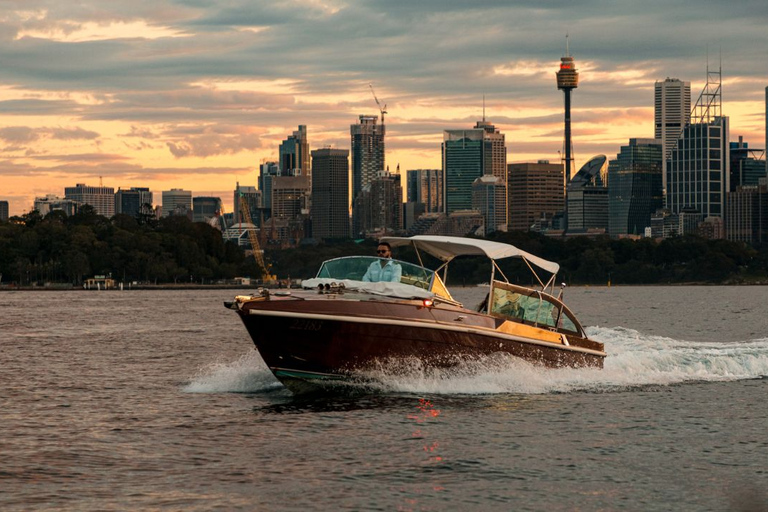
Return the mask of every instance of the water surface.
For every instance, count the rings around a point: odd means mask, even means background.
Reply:
[[[231,510],[768,510],[768,404],[768,324],[764,307],[766,287],[605,287],[566,289],[566,298],[593,337],[605,343],[610,355],[603,370],[543,370],[495,356],[450,373],[425,371],[416,364],[380,372],[378,388],[365,394],[295,397],[274,379],[261,361],[237,316],[220,305],[234,294],[228,291],[10,292],[0,293],[0,426],[0,509],[5,510],[115,510],[120,509]],[[480,301],[485,290],[474,288],[457,292],[469,305]]]

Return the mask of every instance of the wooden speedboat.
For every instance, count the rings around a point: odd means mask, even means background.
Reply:
[[[500,352],[546,367],[602,367],[606,355],[603,344],[590,339],[573,313],[554,293],[554,284],[559,265],[534,256],[513,246],[484,240],[439,236],[416,236],[408,238],[390,237],[382,239],[393,247],[413,246],[421,264],[423,253],[428,253],[443,262],[437,270],[402,261],[395,262],[401,269],[399,282],[364,282],[363,277],[367,268],[380,259],[366,256],[341,257],[324,262],[315,278],[303,281],[301,290],[270,291],[265,288],[250,296],[238,296],[226,306],[237,311],[264,361],[277,378],[289,388],[297,390],[309,383],[357,378],[373,368],[403,359],[417,358],[424,366],[444,368]],[[490,290],[485,302],[475,309],[467,308],[452,297],[444,281],[449,263],[457,256],[486,256],[491,262]],[[538,281],[539,287],[529,288],[509,283],[496,261],[508,257],[522,258]],[[543,271],[551,276],[545,281],[538,276]]]

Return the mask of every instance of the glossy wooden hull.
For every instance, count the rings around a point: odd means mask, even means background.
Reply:
[[[426,367],[447,368],[462,362],[502,352],[535,364],[551,367],[602,367],[605,355],[602,344],[581,338],[567,337],[534,327],[509,325],[502,319],[451,305],[424,306],[422,302],[347,296],[334,297],[308,294],[282,298],[243,302],[238,311],[255,345],[265,362],[277,377],[288,386],[290,382],[315,379],[328,380],[348,378],[384,364],[392,364],[403,359],[417,359]]]

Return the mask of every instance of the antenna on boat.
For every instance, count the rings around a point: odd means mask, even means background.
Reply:
[[[566,286],[566,284],[564,281],[561,285],[560,291],[557,298],[562,301],[563,293],[564,295],[564,290]]]

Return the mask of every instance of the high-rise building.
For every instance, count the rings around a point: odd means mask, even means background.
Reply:
[[[729,118],[722,115],[721,92],[721,73],[707,69],[707,82],[692,111],[690,124],[685,126],[667,162],[667,186],[664,206],[673,213],[681,213],[683,209],[696,210],[706,218],[711,216],[722,217],[725,212],[725,197],[730,188],[730,173]]]
[[[605,155],[597,155],[589,160],[571,179],[566,187],[567,228],[569,233],[588,232],[594,232],[594,230],[608,230],[608,190],[605,182],[607,159]]]
[[[352,192],[353,212],[353,226],[361,224],[360,220],[356,219],[357,215],[355,204],[355,200],[365,186],[370,184],[381,172],[385,171],[385,126],[377,124],[378,116],[359,115],[359,124],[350,125],[351,142]]]
[[[222,209],[222,203],[221,198],[217,197],[203,196],[198,196],[193,198],[193,222],[208,222],[213,218],[220,214]]]
[[[191,218],[192,216],[192,200],[191,191],[175,188],[168,191],[162,191],[162,216],[167,217],[173,215],[185,215]]]
[[[761,178],[767,178],[766,173],[765,162],[759,158],[763,153],[763,149],[750,148],[748,143],[743,141],[743,137],[739,136],[738,142],[730,142],[730,191],[734,191],[741,186],[758,186]]]
[[[115,195],[115,214],[124,214],[134,217],[144,209],[151,210],[153,206],[153,196],[149,188],[141,187],[132,187],[126,190],[119,188]]]
[[[667,190],[666,175],[666,164],[685,126],[690,123],[691,103],[691,91],[690,82],[684,82],[676,78],[666,78],[665,80],[655,82],[654,93],[654,138],[662,141],[664,154],[662,166],[662,189]]]
[[[766,152],[765,158],[766,172],[768,176],[768,85],[765,90],[765,119],[764,117],[765,125],[765,145],[764,145]]]
[[[407,187],[407,203],[418,203],[423,205],[423,211],[428,213],[439,212],[443,210],[443,175],[441,170],[437,169],[418,169],[406,171]]]
[[[260,226],[260,210],[262,203],[262,196],[261,191],[257,190],[255,186],[241,186],[237,181],[233,196],[233,222],[238,223],[242,223],[241,200],[245,200],[251,220],[255,225]]]
[[[499,178],[507,183],[505,136],[484,119],[476,123],[474,129],[464,130],[444,130],[444,140],[442,146],[442,157],[444,198],[443,202],[446,214],[456,211],[472,209],[472,186],[476,179],[488,174]]]
[[[370,183],[365,185],[354,201],[353,208],[357,213],[353,218],[353,235],[358,236],[381,236],[397,232],[403,228],[403,213],[401,175],[391,173],[387,170],[380,172],[376,178]]]
[[[508,165],[509,221],[509,229],[527,231],[532,229],[539,230],[551,227],[551,221],[555,214],[565,210],[564,168],[562,163],[552,164],[547,160],[541,160],[536,163],[516,163]]]
[[[768,188],[764,185],[756,186],[739,186],[736,191],[728,192],[726,223],[725,229],[727,239],[757,245],[768,242]]]
[[[307,203],[310,192],[308,176],[278,176],[273,179],[272,192],[272,201],[271,216],[276,219],[287,219],[292,220],[297,219],[304,214],[308,214],[308,207]]]
[[[311,152],[313,173],[312,186],[312,201],[311,216],[313,237],[319,239],[330,239],[349,238],[350,232],[349,205],[349,150],[323,148]]]
[[[472,209],[479,211],[483,215],[484,221],[484,235],[497,231],[507,231],[507,183],[499,177],[491,175],[485,175],[476,179],[472,186]]]
[[[309,202],[311,190],[309,183],[309,176],[278,176],[273,178],[272,185],[272,202],[270,222],[269,227],[276,226],[281,229],[276,230],[278,242],[294,244],[306,236],[306,222],[309,218]],[[264,229],[268,227],[265,222]]]
[[[659,209],[663,207],[662,170],[663,154],[663,141],[656,139],[631,138],[627,146],[622,146],[615,160],[610,161],[608,167],[609,214],[608,233],[613,237],[624,235],[643,235],[651,225],[651,216]]]
[[[115,209],[114,188],[101,186],[97,187],[93,187],[82,184],[78,184],[74,187],[65,187],[65,198],[83,204],[87,204],[92,206],[97,214],[110,218],[115,215]]]
[[[280,168],[277,162],[266,162],[260,165],[260,174],[258,178],[258,187],[261,192],[262,204],[262,208],[271,211],[272,203],[272,181],[274,177],[281,176]]]
[[[0,222],[5,222],[9,220],[9,202],[4,200],[0,202]]]
[[[299,125],[297,130],[295,131],[282,142],[279,147],[279,166],[282,176],[293,176],[302,175],[311,176],[311,165],[309,157],[309,145],[307,139],[307,130],[305,125]]]

